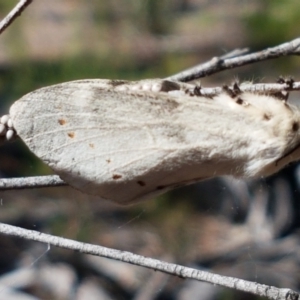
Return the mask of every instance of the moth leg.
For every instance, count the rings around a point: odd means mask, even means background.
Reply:
[[[293,86],[294,80],[292,77],[284,78],[281,76],[280,76],[277,81],[277,83],[284,84],[282,83],[286,83],[289,87],[290,88],[294,87]]]
[[[5,115],[0,118],[0,136],[1,140],[8,141],[14,140],[15,139],[17,135],[13,125],[13,122],[9,115]]]
[[[230,87],[227,85],[225,85],[222,87],[224,92],[229,95],[233,99],[238,97],[238,96],[242,94],[242,92],[239,86],[238,82],[235,82],[232,87]]]
[[[284,90],[273,94],[271,95],[278,99],[283,101],[286,102],[288,101],[289,93],[288,91]],[[294,80],[292,77],[286,78],[282,78],[284,77],[280,76],[277,81],[277,83],[283,84],[287,84],[289,86],[287,87],[291,89],[293,88]]]

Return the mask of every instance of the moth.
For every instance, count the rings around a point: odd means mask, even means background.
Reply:
[[[174,188],[218,176],[229,175],[239,178],[251,178],[271,175],[290,163],[300,158],[300,111],[276,95],[266,95],[241,92],[239,88],[225,90],[221,93],[212,97],[203,96],[199,87],[195,85],[160,79],[146,80],[135,82],[112,80],[93,79],[68,82],[39,89],[26,95],[12,105],[9,114],[0,122],[10,138],[13,132],[23,140],[30,150],[71,186],[85,193],[99,196],[121,204],[129,204],[156,196]]]

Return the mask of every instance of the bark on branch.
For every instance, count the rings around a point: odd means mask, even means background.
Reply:
[[[243,54],[243,52],[237,52],[237,54],[230,52],[231,55],[227,55],[219,57],[215,57],[208,61],[197,66],[191,68],[169,77],[167,79],[184,82],[188,82],[194,80],[226,70],[262,61],[276,58],[284,56],[296,55],[300,55],[300,38],[297,38],[288,42],[253,53],[249,54]]]
[[[20,0],[16,6],[11,11],[0,23],[0,34],[7,28],[8,28],[11,23],[19,16],[22,14],[22,13],[26,8],[28,6],[32,3],[33,0]]]
[[[255,282],[248,281],[232,277],[223,276],[216,274],[196,269],[186,267],[139,255],[129,252],[81,242],[52,235],[46,234],[36,231],[24,229],[19,227],[0,223],[0,233],[5,234],[10,236],[14,236],[29,240],[41,242],[50,245],[75,251],[82,253],[108,258],[147,268],[183,278],[207,282],[224,287],[233,288],[237,290],[246,292],[276,300],[295,300],[299,298],[299,294],[292,290],[288,289],[281,289],[271,286],[259,284]]]

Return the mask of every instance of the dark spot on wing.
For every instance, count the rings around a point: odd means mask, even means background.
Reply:
[[[137,185],[138,184],[141,186],[145,186],[147,184],[145,182],[140,180],[141,181],[137,181]]]
[[[122,178],[122,175],[118,174],[113,174],[112,178],[115,180],[119,180],[118,179]]]
[[[109,159],[107,159],[106,162],[109,163],[112,161]]]
[[[92,143],[90,143],[89,146],[90,148],[94,148],[94,144]]]
[[[297,122],[293,122],[292,126],[292,130],[295,132],[298,131],[299,127],[299,123]]]
[[[239,96],[239,98],[237,98],[236,103],[240,105],[243,105],[244,103],[243,98],[242,100]]]
[[[69,132],[68,135],[70,138],[74,138],[75,134],[74,132]]]
[[[66,124],[66,120],[64,119],[59,119],[58,122],[60,125],[65,125]]]
[[[264,120],[268,120],[267,121],[271,119],[271,115],[266,113],[263,115]]]

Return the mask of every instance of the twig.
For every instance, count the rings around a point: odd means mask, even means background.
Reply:
[[[263,83],[255,84],[250,83],[248,84],[243,84],[239,86],[239,89],[244,92],[247,92],[263,94],[272,94],[277,93],[283,91],[295,91],[300,90],[300,82],[293,82],[293,84],[292,85],[288,83],[271,83],[267,84]],[[202,88],[201,91],[201,95],[206,96],[213,96],[218,94],[222,92],[223,87],[214,87],[212,88]]]
[[[184,82],[187,82],[204,77],[221,71],[238,67],[253,63],[259,62],[265,60],[277,58],[282,56],[293,55],[300,55],[300,38],[297,38],[289,42],[284,43],[274,47],[267,48],[267,49],[250,54],[242,55],[242,56],[238,54],[238,56],[228,58],[220,57],[216,57],[207,62],[191,68],[169,77],[167,79]]]
[[[0,190],[10,190],[23,189],[40,188],[47,187],[62,186],[66,186],[67,184],[56,175],[50,175],[48,176],[41,176],[27,177],[15,178],[1,179],[0,182]]]
[[[168,274],[161,272],[152,272],[150,275],[144,282],[135,293],[134,298],[133,296],[132,300],[146,300],[157,299],[158,297],[159,291],[162,291],[167,283],[169,279],[169,274]],[[173,258],[167,255],[164,255],[164,259],[171,259]]]
[[[33,0],[20,0],[16,6],[11,11],[0,23],[0,34],[19,16],[20,16],[27,6],[30,5]]]
[[[180,265],[169,263],[159,260],[146,257],[129,252],[114,249],[81,242],[52,235],[42,233],[37,231],[29,230],[14,226],[0,223],[0,233],[25,239],[44,243],[62,248],[73,250],[78,252],[112,259],[129,263],[135,265],[145,267],[153,270],[158,271],[188,279],[192,279],[205,282],[246,292],[276,300],[294,300],[299,299],[299,294],[289,289],[279,289],[275,287],[260,284],[253,282],[231,277],[223,276],[216,274],[191,268],[188,268]]]

